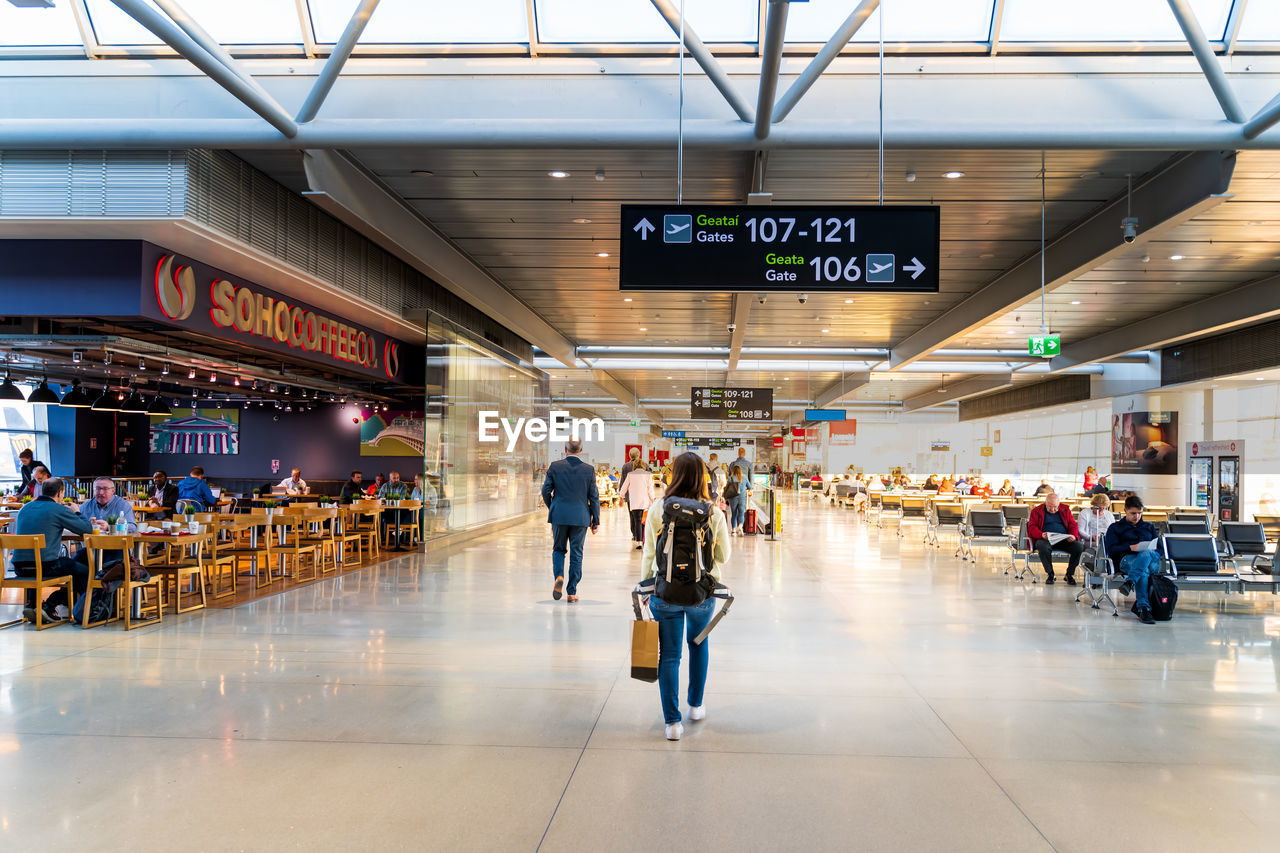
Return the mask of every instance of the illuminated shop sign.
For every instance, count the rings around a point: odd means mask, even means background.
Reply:
[[[345,368],[384,380],[403,382],[401,351],[403,342],[328,314],[308,304],[240,279],[204,264],[148,245],[144,254],[145,280],[142,313],[164,322],[225,339]]]

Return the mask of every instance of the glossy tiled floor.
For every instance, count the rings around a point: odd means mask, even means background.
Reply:
[[[588,569],[579,606],[551,602],[547,526],[533,522],[452,553],[413,556],[231,610],[199,613],[127,635],[115,628],[0,631],[0,847],[51,850],[672,850],[1047,850],[1186,851],[1275,849],[1280,833],[1280,605],[1268,596],[1220,603],[1218,595],[1185,596],[1175,622],[1151,627],[1072,603],[1073,589],[1013,583],[988,555],[974,567],[920,544],[918,528],[903,538],[855,522],[850,514],[802,499],[788,501],[783,540],[740,539],[726,575],[739,600],[713,636],[707,720],[689,725],[680,744],[664,741],[656,687],[627,678],[628,590],[638,577],[639,555],[627,546],[623,512],[607,510],[601,534],[588,540]]]

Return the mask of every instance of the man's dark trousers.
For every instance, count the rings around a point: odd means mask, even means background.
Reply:
[[[588,527],[582,526],[553,524],[553,576],[558,577],[566,577],[566,595],[577,595],[577,588],[582,576],[583,550]],[[569,570],[567,577],[564,570],[566,549],[569,557]]]
[[[1084,551],[1084,544],[1079,540],[1067,541],[1063,540],[1052,546],[1046,538],[1036,540],[1034,547],[1039,556],[1047,576],[1054,576],[1051,552],[1055,550],[1069,554],[1069,560],[1066,572],[1067,577],[1072,577]]]

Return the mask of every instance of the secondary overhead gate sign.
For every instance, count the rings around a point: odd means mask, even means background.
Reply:
[[[940,207],[934,206],[665,206],[622,205],[620,251],[620,289],[625,290],[688,290],[741,291],[938,292],[939,286]]]

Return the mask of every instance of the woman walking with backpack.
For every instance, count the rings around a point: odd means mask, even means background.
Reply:
[[[655,594],[648,599],[649,608],[658,624],[660,646],[658,676],[666,739],[679,740],[684,731],[678,702],[681,649],[687,621],[690,681],[687,694],[690,720],[697,721],[705,717],[704,695],[709,655],[708,641],[692,642],[709,624],[716,608],[711,594],[730,553],[725,515],[709,502],[704,464],[697,454],[688,451],[675,459],[671,483],[662,502],[651,505],[644,533],[643,579],[656,578]],[[701,562],[703,572],[695,582],[682,583],[667,560],[676,565],[688,564],[691,554],[693,563]],[[668,510],[673,522],[667,525]],[[663,565],[660,571],[660,548]]]

